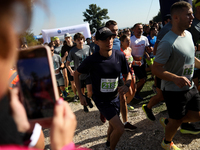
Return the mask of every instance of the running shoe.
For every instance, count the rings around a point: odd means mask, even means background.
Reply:
[[[157,94],[156,87],[153,83],[152,88],[153,92],[156,94]]]
[[[102,115],[100,111],[100,119],[102,122],[103,123],[107,122],[106,121],[106,119],[103,115],[103,113]]]
[[[84,106],[84,112],[87,112],[85,113],[89,112],[89,111],[87,107],[88,106]]]
[[[132,125],[128,122],[126,122],[124,126],[124,130],[135,131],[133,130],[137,128],[137,127],[133,125]]]
[[[79,98],[76,94],[74,97],[74,102],[77,102]]]
[[[161,144],[162,148],[166,150],[181,150],[172,142],[168,144],[165,144],[164,139],[163,140]]]
[[[143,99],[140,95],[136,94],[135,94],[134,98],[138,100],[143,100]]]
[[[127,107],[129,111],[134,110],[134,107],[129,104],[127,104]]]
[[[143,104],[142,109],[144,112],[147,118],[152,121],[155,121],[155,117],[153,113],[152,114],[152,109],[149,109],[146,104]]]
[[[200,133],[200,129],[198,128],[194,128],[196,127],[192,124],[188,123],[182,123],[180,131],[182,134],[194,134],[195,135]]]

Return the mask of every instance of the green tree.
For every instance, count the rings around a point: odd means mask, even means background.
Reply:
[[[94,30],[100,27],[105,25],[105,22],[101,22],[105,19],[111,19],[109,18],[111,17],[107,16],[108,10],[106,9],[102,9],[98,6],[95,4],[90,4],[89,7],[90,8],[85,10],[87,11],[83,12],[83,16],[86,18],[82,20],[85,22],[88,22],[90,27],[90,30],[92,34],[96,31]]]
[[[160,10],[159,11],[157,15],[153,17],[153,21],[156,22],[162,22],[162,16]]]
[[[21,38],[24,37],[26,38],[27,44],[28,46],[32,46],[41,44],[41,42],[40,42],[34,38],[34,35],[32,31],[30,30],[28,30],[25,32],[20,36]]]

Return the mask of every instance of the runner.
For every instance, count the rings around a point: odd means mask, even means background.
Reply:
[[[137,127],[133,125],[129,122],[128,121],[128,115],[126,95],[124,94],[125,95],[120,95],[120,110],[122,117],[123,122],[124,124],[124,128],[125,130],[134,131]],[[120,45],[120,41],[117,36],[118,34],[118,29],[117,22],[113,20],[110,20],[106,22],[105,27],[109,28],[110,29],[112,33],[116,35],[114,38],[113,43],[113,49],[116,50],[121,51]],[[120,87],[124,85],[124,83],[122,73],[120,75],[119,82],[118,86]],[[129,109],[133,109],[133,107],[129,107]],[[100,117],[102,121],[102,114]],[[131,98],[130,96],[129,98]]]
[[[132,55],[134,59],[135,60],[143,62],[141,66],[134,65],[133,67],[136,77],[140,80],[137,83],[137,91],[135,95],[135,98],[139,100],[143,100],[143,99],[139,94],[143,87],[146,82],[147,76],[145,68],[145,64],[143,60],[143,57],[145,50],[149,48],[149,43],[147,37],[146,37],[142,35],[143,31],[143,27],[141,23],[136,23],[133,27],[134,31],[134,35],[130,38],[131,40],[131,44],[130,46],[132,50]]]
[[[53,61],[54,67],[56,78],[58,89],[59,93],[61,90],[60,97],[62,94],[63,98],[67,98],[67,92],[65,91],[64,84],[64,79],[62,74],[61,71],[64,66],[65,65],[61,62],[61,58],[60,55],[54,53],[54,48],[52,43],[50,41],[49,46],[50,47]]]
[[[63,36],[65,36],[65,39],[66,43],[62,48],[61,52],[62,62],[66,63],[64,64],[66,65],[67,58],[70,51],[70,50],[76,46],[76,43],[73,42],[72,39],[71,35],[68,33],[67,33]],[[74,94],[74,100],[75,102],[79,99],[76,93],[76,91],[77,93],[76,88],[73,76],[72,77],[68,69],[67,70],[67,75],[69,80],[71,84],[71,87]],[[71,61],[70,63],[70,67],[71,67],[73,71],[74,69],[74,61]]]
[[[120,102],[118,92],[121,94],[124,94],[128,92],[131,82],[131,75],[129,72],[130,70],[124,55],[120,51],[112,49],[113,45],[113,38],[117,35],[113,33],[106,27],[102,27],[97,30],[95,37],[96,42],[100,48],[100,51],[95,53],[84,60],[75,73],[75,81],[81,102],[82,105],[87,105],[86,101],[84,97],[81,92],[80,81],[78,80],[81,73],[90,73],[92,82],[93,92],[93,99],[96,105],[99,110],[106,118],[109,122],[109,125],[107,135],[107,140],[106,145],[112,150],[114,150],[124,130],[124,126],[119,117],[120,109]],[[126,84],[118,88],[118,83],[120,76],[121,71],[125,75],[127,75],[126,80]]]
[[[68,69],[69,70],[71,75],[74,76],[74,72],[83,61],[85,58],[89,56],[91,51],[90,52],[90,47],[88,45],[84,45],[84,36],[80,33],[76,33],[74,36],[74,41],[76,44],[76,46],[72,49],[70,51],[67,60],[66,65]],[[81,88],[82,94],[86,93],[85,92],[84,90],[86,85],[87,91],[87,97],[90,98],[91,98],[92,94],[92,88],[90,76],[89,74],[83,74],[80,76]],[[70,65],[70,61],[71,62],[74,61],[74,69],[73,71]],[[84,111],[87,112],[89,111],[87,107],[85,105],[84,107]],[[80,96],[79,97],[80,99]]]
[[[200,120],[200,96],[197,89],[194,85],[192,78],[194,70],[194,65],[196,68],[200,68],[200,61],[194,57],[195,48],[194,47],[191,34],[185,30],[191,26],[193,18],[193,14],[192,7],[189,3],[183,1],[177,2],[172,5],[171,10],[172,24],[172,28],[163,38],[160,42],[158,46],[155,60],[153,66],[153,73],[162,79],[161,90],[162,88],[164,98],[166,103],[169,116],[168,123],[165,122],[166,119],[162,118],[161,121],[162,124],[165,129],[165,137],[160,145],[165,149],[173,149],[180,150],[173,144],[172,140],[179,126],[184,122],[196,122]]]
[[[132,56],[131,53],[132,51],[130,47],[129,48],[130,42],[130,37],[127,35],[125,34],[120,37],[121,46],[121,50],[124,54],[128,63],[130,70],[131,68],[132,78],[131,87],[129,87],[129,91],[126,95],[127,99],[126,97],[126,104],[124,105],[128,104],[128,107],[126,107],[130,110],[131,110],[135,109],[129,104],[132,100],[134,96],[137,89],[136,88],[136,81],[134,71],[132,65],[139,64],[137,65],[141,66],[141,61],[134,61]]]

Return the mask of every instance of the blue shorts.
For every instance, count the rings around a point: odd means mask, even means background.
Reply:
[[[98,102],[100,101],[95,101],[95,96],[92,97],[97,107],[103,116],[108,120],[112,119],[115,115],[118,115],[119,117],[120,111],[120,105],[119,94],[116,98],[110,101],[104,101]]]

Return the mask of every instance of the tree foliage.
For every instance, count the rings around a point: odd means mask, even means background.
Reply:
[[[87,11],[83,12],[83,16],[86,18],[82,20],[85,22],[88,22],[90,27],[90,29],[92,34],[96,31],[94,30],[100,27],[105,25],[105,23],[101,21],[103,21],[105,19],[110,19],[108,15],[107,17],[108,10],[106,9],[102,9],[98,6],[95,4],[90,4],[89,7],[90,8],[85,10]]]
[[[34,38],[34,35],[32,31],[30,30],[25,31],[20,37],[22,38],[25,37],[26,39],[27,44],[28,46],[32,46],[41,44],[41,42],[40,42]]]
[[[156,22],[162,22],[162,16],[160,10],[159,11],[157,15],[153,17],[153,21]]]

